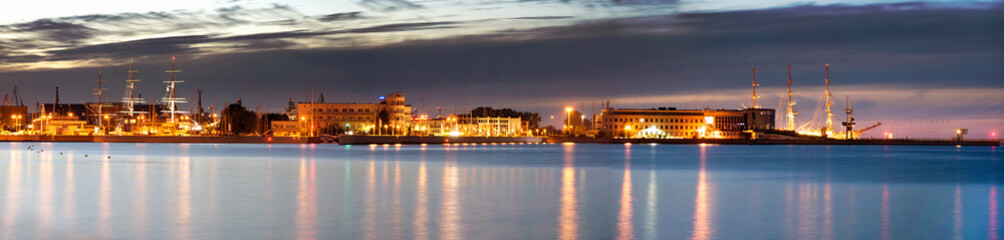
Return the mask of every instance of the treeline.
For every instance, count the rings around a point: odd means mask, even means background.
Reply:
[[[519,117],[525,126],[529,129],[538,129],[541,118],[538,113],[532,112],[520,112],[509,108],[495,109],[494,108],[481,106],[471,110],[470,114],[461,114],[457,117],[465,118],[466,117],[506,117],[510,118],[515,117]]]

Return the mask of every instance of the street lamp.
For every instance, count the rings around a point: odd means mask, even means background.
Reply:
[[[108,125],[110,125],[110,120],[109,120],[110,118],[108,114],[105,114],[103,117],[105,122],[106,120]],[[105,132],[105,134],[107,134],[107,130],[108,128],[106,124],[105,130],[104,128]]]
[[[14,119],[15,123],[16,131],[18,131],[20,127],[20,115],[11,115],[11,118]]]
[[[570,114],[573,109],[574,108],[568,107],[567,106],[565,110],[566,112],[566,126],[571,126]],[[566,132],[566,133],[570,131],[571,130],[567,131]]]

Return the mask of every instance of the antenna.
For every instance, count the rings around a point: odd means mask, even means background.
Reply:
[[[168,103],[168,111],[170,114],[170,119],[171,123],[175,123],[175,115],[178,113],[184,113],[187,111],[181,111],[177,109],[177,103],[186,103],[186,100],[183,98],[178,98],[176,95],[175,87],[177,83],[183,83],[184,81],[175,79],[175,73],[181,72],[181,70],[175,70],[175,58],[176,57],[172,56],[171,63],[171,69],[164,72],[170,73],[170,80],[163,82],[169,84],[166,90],[167,96],[163,97],[162,101]]]

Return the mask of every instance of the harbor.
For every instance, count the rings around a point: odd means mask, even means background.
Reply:
[[[620,108],[608,101],[601,102],[598,113],[594,106],[566,107],[560,127],[546,125],[541,113],[502,107],[454,105],[452,113],[437,105],[434,115],[425,105],[421,90],[417,107],[407,101],[404,93],[397,91],[379,96],[375,103],[330,102],[305,84],[306,97],[298,102],[291,99],[280,113],[267,108],[244,106],[242,98],[220,109],[215,103],[203,105],[203,90],[196,89],[192,103],[175,89],[186,81],[177,80],[176,57],[172,57],[167,72],[166,91],[159,101],[145,98],[135,90],[139,81],[134,63],[130,61],[124,94],[120,101],[106,101],[107,80],[100,71],[95,82],[95,102],[65,103],[60,101],[59,86],[55,87],[53,103],[37,103],[30,112],[16,85],[0,107],[0,141],[196,143],[337,143],[345,145],[362,144],[430,144],[579,143],[737,144],[756,145],[779,144],[806,145],[899,145],[1000,146],[995,132],[990,133],[991,139],[968,140],[969,129],[959,126],[950,136],[947,121],[915,121],[935,123],[940,127],[918,126],[911,128],[940,131],[945,138],[905,138],[887,129],[878,137],[861,137],[890,125],[877,121],[857,120],[850,96],[845,97],[844,118],[839,118],[833,109],[836,103],[830,90],[830,64],[824,65],[825,85],[815,112],[802,119],[797,109],[791,63],[787,64],[785,98],[778,102],[780,111],[762,106],[763,90],[757,90],[762,80],[757,79],[758,69],[753,67],[751,73],[751,96],[737,109],[708,108],[698,109],[681,109],[676,107]]]

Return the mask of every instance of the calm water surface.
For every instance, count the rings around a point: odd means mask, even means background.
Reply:
[[[45,143],[2,143],[0,153],[0,239],[496,239],[1001,239],[1001,207],[1004,178],[1004,157],[999,148],[981,147],[664,145],[578,145],[395,146]]]

